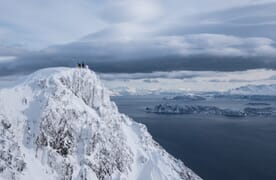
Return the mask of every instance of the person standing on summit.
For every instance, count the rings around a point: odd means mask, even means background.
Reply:
[[[90,69],[89,68],[89,66],[83,62],[81,63],[77,63],[77,67],[80,68]]]

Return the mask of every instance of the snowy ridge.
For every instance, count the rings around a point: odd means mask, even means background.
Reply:
[[[0,179],[44,180],[81,180],[92,179],[141,180],[177,180],[181,179],[190,180],[196,180],[201,179],[181,162],[170,155],[154,141],[144,125],[135,122],[127,116],[119,113],[117,107],[109,98],[108,91],[104,88],[94,72],[87,69],[69,68],[50,68],[35,72],[24,81],[14,87],[0,90]]]

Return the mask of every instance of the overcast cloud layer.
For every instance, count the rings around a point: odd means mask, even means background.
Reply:
[[[126,72],[130,73],[141,72],[184,70],[199,70],[232,71],[262,68],[276,69],[276,19],[276,0],[232,0],[228,2],[217,0],[189,0],[185,1],[179,0],[166,1],[162,0],[124,0],[114,1],[108,0],[98,1],[82,0],[78,1],[68,0],[53,1],[55,0],[42,1],[30,0],[24,1],[10,0],[1,2],[0,11],[0,75],[8,75],[18,73],[28,73],[39,68],[54,66],[74,66],[79,61],[85,61],[95,70],[101,72]]]

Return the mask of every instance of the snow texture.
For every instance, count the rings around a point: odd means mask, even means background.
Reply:
[[[145,126],[134,121],[125,115],[118,112],[117,106],[109,98],[108,90],[104,88],[95,73],[85,68],[50,68],[37,71],[26,78],[26,80],[12,87],[0,90],[0,180],[108,180],[181,180],[197,180],[202,179],[181,162],[170,155],[156,142],[152,138]]]

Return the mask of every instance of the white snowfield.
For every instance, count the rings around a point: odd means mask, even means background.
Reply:
[[[26,80],[13,87],[0,90],[0,180],[112,180],[197,180],[202,179],[188,168],[179,160],[175,159],[154,141],[144,125],[137,123],[125,115],[118,112],[116,105],[109,99],[108,90],[104,88],[95,73],[87,69],[71,68],[51,68],[38,71],[28,76]]]

